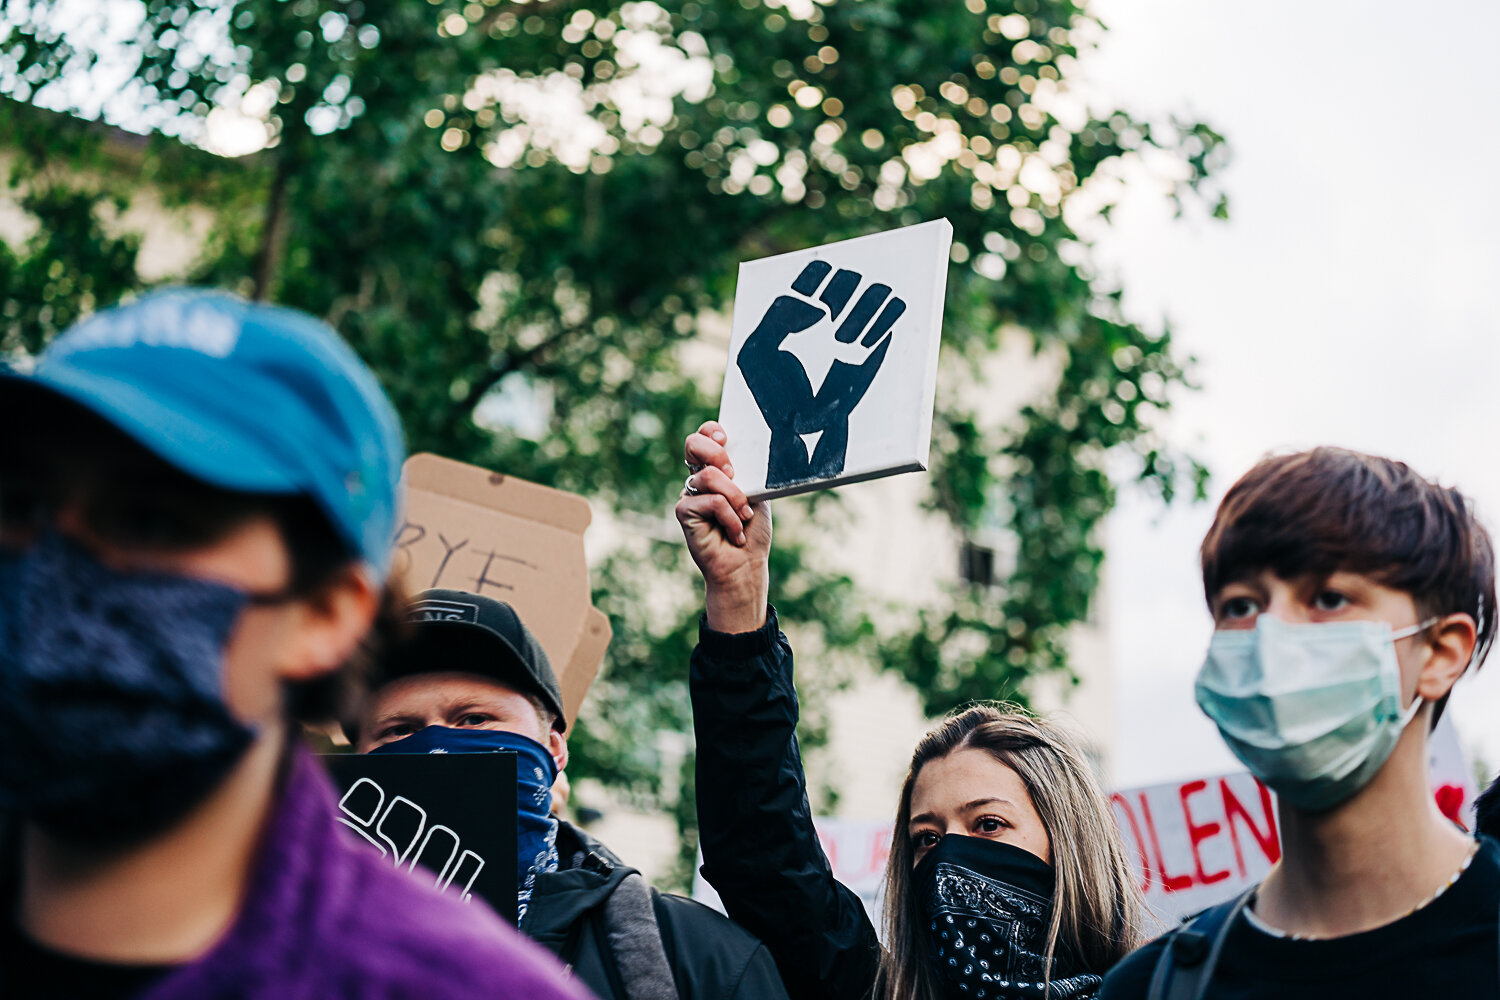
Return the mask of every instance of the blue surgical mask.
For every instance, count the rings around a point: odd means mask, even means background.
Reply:
[[[481,729],[458,729],[432,725],[405,738],[373,748],[371,754],[439,754],[513,751],[517,753],[518,837],[518,920],[523,919],[538,875],[558,870],[559,862],[556,841],[558,822],[550,813],[552,786],[557,776],[556,763],[547,748],[534,740],[515,732]]]
[[[1351,797],[1369,782],[1391,754],[1402,733],[1424,704],[1420,696],[1404,709],[1394,640],[1417,634],[1438,620],[1434,618],[1398,631],[1376,621],[1293,624],[1262,613],[1253,629],[1216,631],[1194,688],[1198,705],[1215,722],[1230,749],[1255,776],[1293,806],[1310,811],[1328,810]]]
[[[231,714],[223,699],[223,656],[227,639],[249,598],[241,590],[203,580],[162,573],[122,573],[106,567],[78,544],[50,530],[25,549],[0,549],[0,811],[21,815],[58,839],[100,846],[136,841],[169,826],[209,794],[229,772],[252,742],[254,732]]]

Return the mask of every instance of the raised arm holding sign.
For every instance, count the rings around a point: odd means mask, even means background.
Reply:
[[[769,589],[768,557],[772,538],[772,520],[768,501],[751,504],[732,478],[733,471],[726,449],[727,435],[721,424],[708,420],[685,442],[685,462],[694,470],[675,513],[689,541],[689,551],[707,583],[707,615],[709,628],[726,633],[752,632],[764,625]]]
[[[790,646],[767,602],[772,531],[768,502],[751,502],[738,484],[734,431],[710,420],[685,440],[684,458],[693,471],[675,509],[692,557],[705,579],[706,613],[689,675],[697,742],[696,783],[704,878],[716,888],[729,915],[766,941],[793,996],[838,1000],[901,1000],[916,995],[1091,997],[1108,968],[1140,939],[1140,893],[1120,836],[1083,752],[1062,728],[1023,713],[980,705],[946,719],[920,741],[899,799],[887,866],[886,939],[883,946],[858,894],[837,879],[814,828],[795,734],[798,714]],[[1046,917],[1055,905],[1063,917],[1050,932]]]

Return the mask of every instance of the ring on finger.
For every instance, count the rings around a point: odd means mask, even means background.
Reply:
[[[689,475],[686,479],[683,491],[685,495],[694,496],[701,494],[703,491],[696,487],[693,482],[694,477],[695,473]]]
[[[691,474],[695,474],[703,470],[706,466],[702,463],[694,462],[688,459],[684,459],[684,463]]]

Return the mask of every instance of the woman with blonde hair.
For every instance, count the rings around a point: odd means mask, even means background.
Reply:
[[[883,947],[859,897],[835,879],[813,827],[795,733],[797,714],[791,650],[768,604],[771,521],[767,504],[750,505],[731,477],[722,426],[709,421],[686,440],[686,459],[693,472],[675,511],[706,585],[706,610],[692,660],[691,687],[697,737],[697,800],[705,878],[717,889],[729,915],[759,937],[774,954],[791,998],[907,1000],[1092,997],[1109,968],[1142,941],[1142,906],[1138,887],[1104,796],[1078,743],[1058,726],[1015,709],[974,706],[945,719],[919,742],[903,785],[887,868]]]
[[[897,1000],[922,1000],[944,996],[944,982],[974,980],[997,984],[989,996],[1046,992],[1050,977],[1052,997],[1090,996],[1103,974],[1141,940],[1139,892],[1106,801],[1082,752],[1064,729],[1011,707],[976,705],[948,717],[919,741],[901,793],[886,874],[885,933],[886,948],[881,963],[882,995]],[[961,932],[982,918],[957,913],[996,887],[975,880],[984,867],[1009,869],[1016,898],[1005,901],[1009,908],[1030,912],[1033,897],[1052,900],[1045,910],[1017,923],[1007,943]],[[958,789],[1009,784],[1012,798],[986,802],[972,810],[978,818],[970,835],[950,839],[927,808],[945,782]],[[1000,972],[1009,944],[1040,960],[1027,970],[1019,950],[1011,952],[1017,977]],[[935,951],[938,964],[922,961]]]

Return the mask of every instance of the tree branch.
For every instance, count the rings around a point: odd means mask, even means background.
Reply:
[[[468,415],[494,386],[506,376],[535,360],[545,351],[554,346],[575,330],[566,329],[539,343],[518,353],[509,354],[501,363],[493,367],[473,385],[456,407],[459,416]]]
[[[287,231],[285,207],[287,186],[292,170],[290,152],[285,150],[278,158],[267,205],[264,227],[254,267],[253,299],[260,301],[268,299],[273,291],[273,285],[279,273],[286,243]]]

